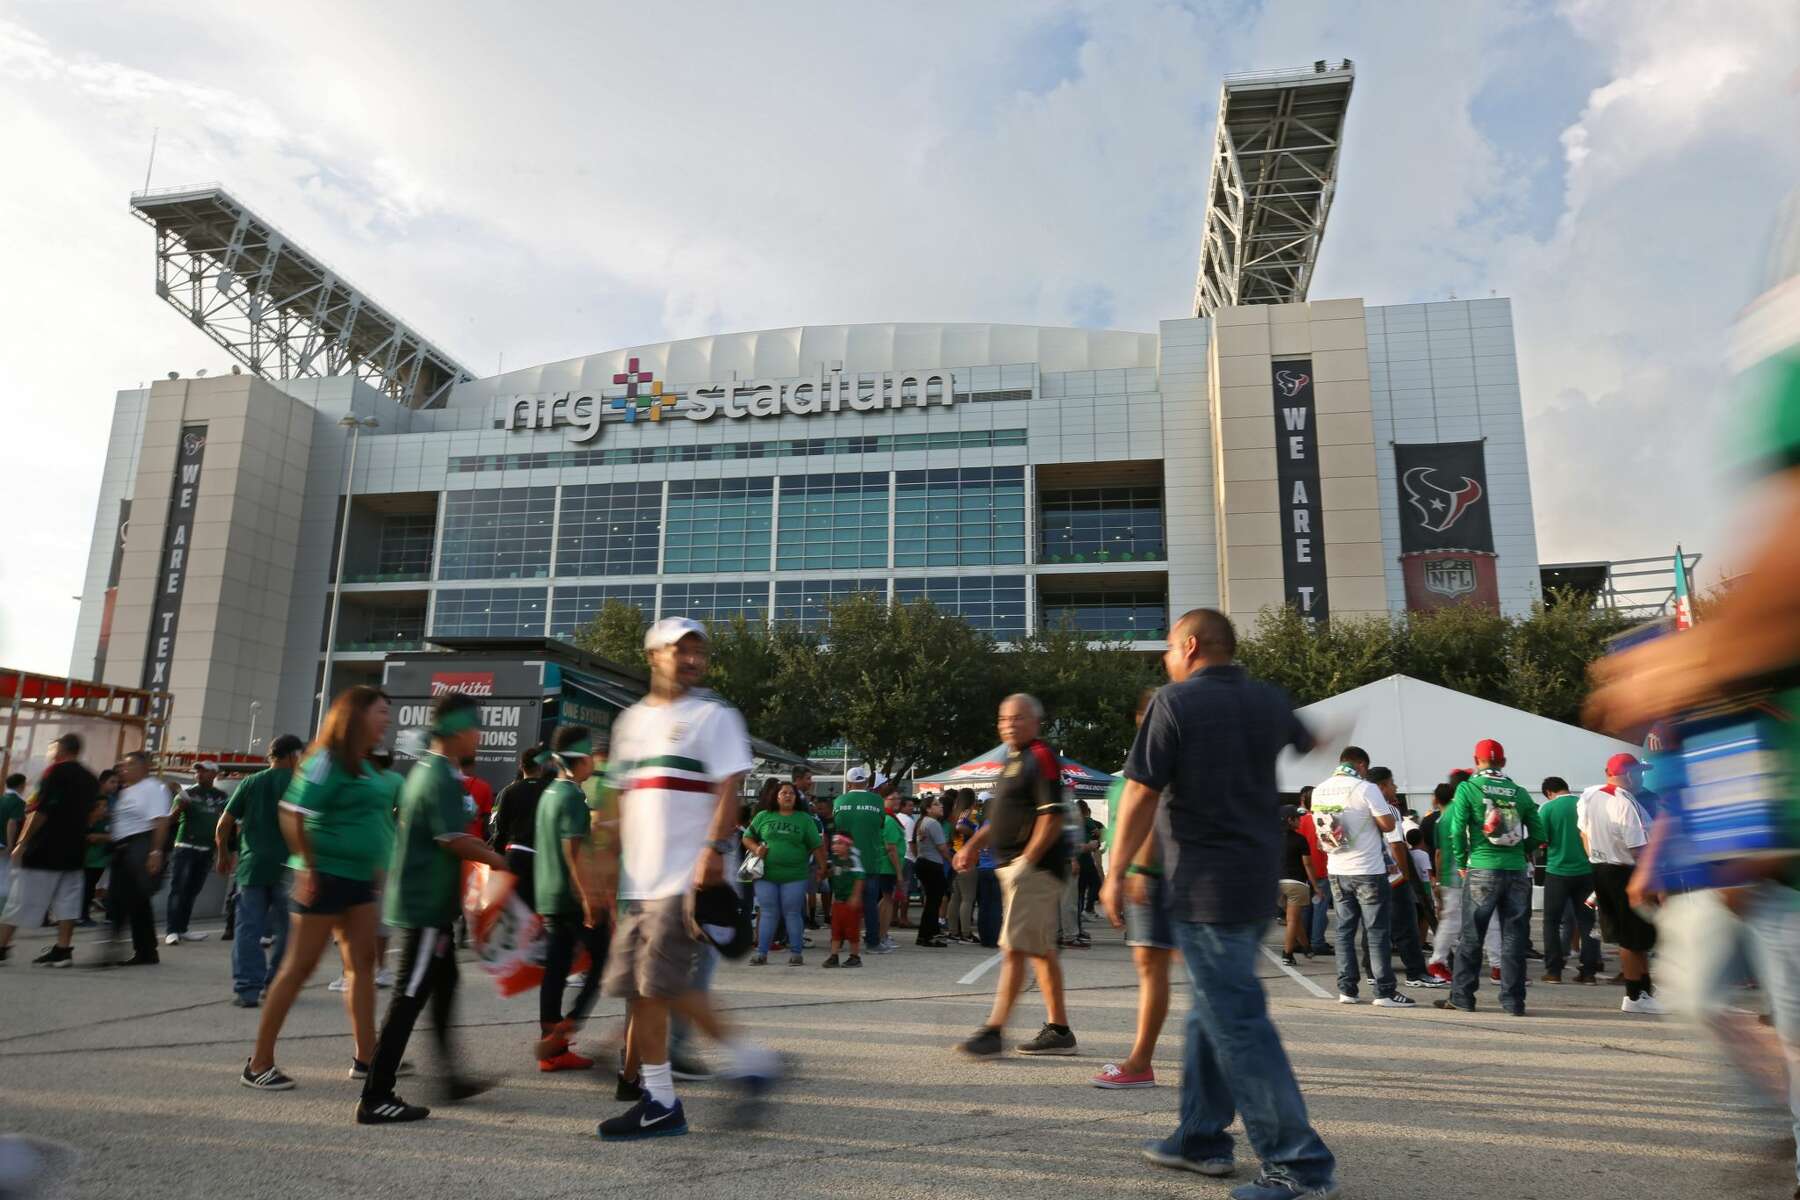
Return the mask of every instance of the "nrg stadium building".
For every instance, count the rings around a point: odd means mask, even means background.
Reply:
[[[231,375],[164,379],[117,395],[71,667],[76,677],[173,693],[167,745],[243,748],[276,732],[311,730],[322,692],[383,679],[391,660],[492,639],[565,638],[614,597],[660,615],[818,623],[831,600],[859,592],[932,601],[1003,641],[1068,620],[1100,637],[1157,649],[1173,614],[1205,604],[1244,620],[1283,602],[1316,616],[1369,614],[1469,601],[1523,611],[1541,591],[1510,302],[1504,298],[1376,307],[1357,297],[1310,298],[1309,286],[1338,177],[1353,65],[1321,62],[1300,70],[1228,77],[1222,91],[1194,303],[1153,329],[1124,331],[994,324],[873,324],[779,328],[630,346],[479,378],[215,185],[136,194],[131,208],[155,233],[159,294],[237,359]],[[457,669],[416,688],[499,694],[492,673]]]

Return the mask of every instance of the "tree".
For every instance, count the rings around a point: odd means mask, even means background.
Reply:
[[[573,633],[572,640],[578,647],[629,669],[641,672],[647,670],[643,646],[647,625],[644,612],[637,606],[615,598],[606,600],[593,619]]]
[[[989,747],[994,739],[996,703],[1003,692],[992,643],[986,635],[925,600],[890,607],[870,596],[855,596],[832,605],[817,663],[831,728],[883,773],[897,778],[916,766],[950,762]]]
[[[789,625],[773,628],[739,614],[710,628],[711,652],[707,684],[740,710],[751,733],[795,753],[805,756],[813,747],[824,744],[831,737],[830,707],[821,689],[822,678],[813,665],[818,653],[816,641]]]
[[[1118,645],[1094,646],[1087,633],[1066,622],[1060,628],[1037,632],[1018,640],[1012,652],[997,656],[998,671],[1007,682],[1004,691],[1032,693],[1046,708],[1042,738],[1068,757],[1101,770],[1112,770],[1122,762],[1134,736],[1136,703],[1143,689],[1163,682],[1158,659]]]
[[[1514,623],[1504,656],[1514,706],[1557,720],[1577,724],[1589,688],[1588,667],[1605,653],[1608,639],[1634,623],[1616,610],[1559,603],[1535,605],[1530,617]]]

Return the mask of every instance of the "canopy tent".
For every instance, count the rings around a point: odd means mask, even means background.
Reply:
[[[917,779],[914,786],[921,791],[938,791],[952,787],[989,787],[998,777],[1006,762],[1006,746],[1001,744],[967,762],[943,772]],[[1104,796],[1113,782],[1113,777],[1059,754],[1062,779],[1065,786],[1072,789],[1077,798],[1089,799]]]
[[[1286,794],[1320,782],[1335,769],[1340,748],[1351,743],[1368,751],[1374,763],[1391,768],[1400,794],[1426,797],[1454,768],[1472,766],[1472,749],[1481,739],[1497,739],[1506,750],[1506,774],[1535,794],[1544,776],[1561,775],[1575,789],[1604,781],[1604,765],[1610,756],[1621,751],[1642,755],[1642,747],[1405,676],[1394,675],[1299,709],[1299,715],[1324,743],[1307,756],[1285,751],[1278,762],[1278,786]]]

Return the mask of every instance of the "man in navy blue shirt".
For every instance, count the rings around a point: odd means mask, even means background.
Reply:
[[[1256,1180],[1231,1191],[1232,1200],[1297,1200],[1335,1196],[1335,1158],[1311,1126],[1293,1071],[1270,1019],[1255,964],[1278,884],[1283,831],[1275,772],[1276,757],[1286,746],[1308,752],[1315,741],[1280,690],[1253,680],[1233,662],[1237,636],[1228,618],[1213,609],[1195,609],[1184,614],[1170,631],[1164,662],[1171,684],[1156,693],[1122,772],[1127,782],[1114,845],[1115,861],[1132,865],[1111,874],[1102,894],[1112,924],[1121,926],[1123,901],[1131,893],[1147,894],[1143,875],[1154,868],[1137,860],[1165,787],[1168,832],[1163,861],[1175,938],[1188,966],[1193,994],[1187,1021],[1180,1127],[1170,1137],[1144,1146],[1149,1161],[1217,1177],[1234,1173],[1234,1142],[1226,1128],[1239,1113],[1263,1170]]]

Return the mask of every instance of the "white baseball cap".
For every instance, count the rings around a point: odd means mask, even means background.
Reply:
[[[878,789],[886,785],[889,781],[889,777],[883,773],[877,772],[874,777],[873,787]]]
[[[211,759],[198,761],[194,764],[196,770],[208,770],[217,773],[219,770],[219,764]]]
[[[682,638],[690,634],[697,634],[704,640],[707,636],[705,628],[699,622],[683,617],[665,617],[651,625],[645,636],[645,651],[651,651],[677,644]]]
[[[978,793],[976,799],[981,802],[986,802],[993,799],[993,791],[984,790]]]
[[[868,781],[870,777],[870,770],[863,766],[857,766],[849,769],[846,773],[846,780],[852,783],[861,784]]]

